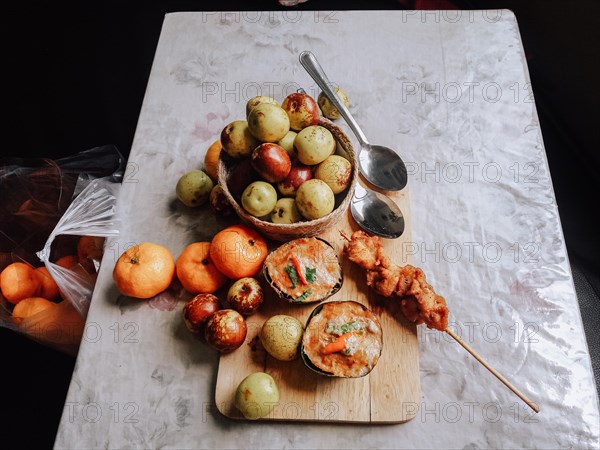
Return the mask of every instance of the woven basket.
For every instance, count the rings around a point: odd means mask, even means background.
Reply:
[[[330,214],[318,219],[304,221],[291,224],[277,224],[263,221],[247,213],[231,194],[227,185],[228,176],[236,161],[229,157],[222,151],[218,167],[218,183],[221,187],[226,197],[243,223],[252,227],[268,238],[279,241],[286,241],[302,237],[309,237],[323,233],[341,219],[348,209],[357,181],[357,156],[353,147],[346,134],[336,125],[325,118],[321,118],[319,124],[330,131],[346,153],[346,156],[352,164],[353,170],[350,186],[343,193],[336,195],[336,207]]]

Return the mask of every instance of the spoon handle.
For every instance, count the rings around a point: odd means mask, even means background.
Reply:
[[[366,137],[346,106],[340,99],[332,88],[332,85],[316,58],[310,51],[303,51],[299,57],[300,62],[305,69],[321,89],[348,124],[360,142],[363,147],[369,144]]]

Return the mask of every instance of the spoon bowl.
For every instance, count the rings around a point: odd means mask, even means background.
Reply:
[[[365,135],[348,109],[332,88],[330,82],[315,56],[310,51],[303,51],[299,57],[300,62],[305,69],[340,113],[356,136],[361,145],[361,150],[359,154],[359,165],[361,173],[370,183],[384,190],[394,191],[403,189],[407,183],[407,173],[405,165],[401,158],[393,149],[383,146],[370,144]]]
[[[394,239],[399,237],[403,234],[405,227],[405,223],[403,215],[401,211],[394,201],[388,197],[366,188],[361,185],[360,181],[356,184],[354,195],[351,201],[351,212],[354,219],[361,228],[373,234],[386,238]]]
[[[403,189],[407,183],[407,172],[405,164],[395,152],[391,148],[379,145],[369,144],[363,147],[359,153],[359,165],[361,173],[374,185],[384,190],[392,191]]]

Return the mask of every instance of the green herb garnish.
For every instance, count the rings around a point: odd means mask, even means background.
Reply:
[[[305,300],[312,292],[311,289],[307,289],[301,296],[297,297],[294,301],[297,302],[301,302]]]
[[[313,284],[316,280],[316,268],[311,268],[307,267],[305,271],[305,277],[307,281],[311,284]]]
[[[362,329],[361,324],[357,321],[353,321],[340,326],[340,328],[343,333],[346,333],[354,331],[358,331]]]
[[[298,274],[294,266],[290,265],[285,268],[285,269],[292,283],[291,289],[295,289],[298,284],[299,278],[298,279]]]
[[[356,332],[363,335],[364,331],[363,324],[359,321],[356,320],[340,325],[335,324],[335,322],[331,321],[327,323],[326,328],[326,332],[330,334],[341,335],[345,333]]]

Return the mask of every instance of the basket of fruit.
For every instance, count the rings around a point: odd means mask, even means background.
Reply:
[[[218,183],[225,197],[241,220],[271,239],[285,241],[301,237],[314,236],[325,231],[337,222],[347,211],[355,188],[357,173],[357,163],[356,154],[349,138],[337,125],[320,116],[318,104],[306,93],[294,93],[285,98],[280,107],[277,101],[269,97],[255,97],[249,101],[246,108],[247,120],[234,121],[225,127],[221,135],[222,148],[218,168]]]

